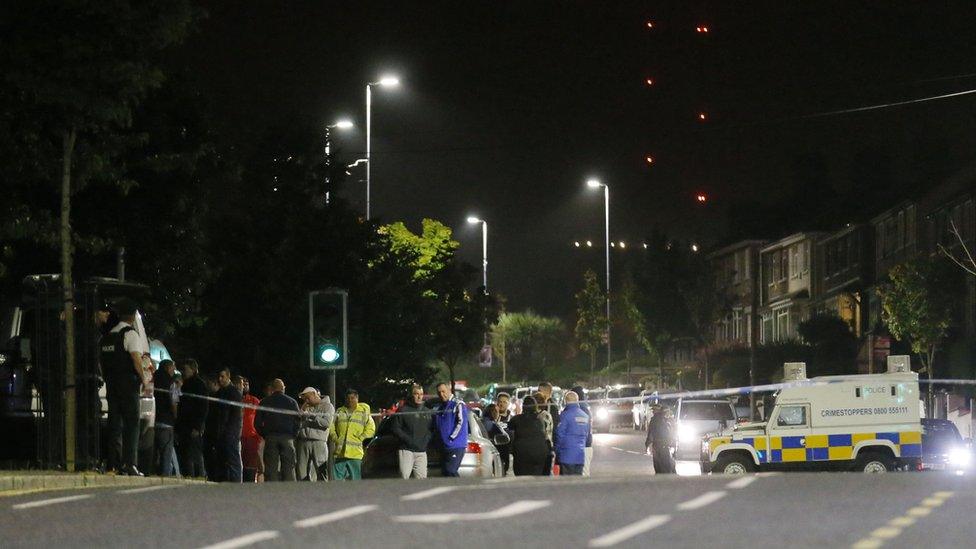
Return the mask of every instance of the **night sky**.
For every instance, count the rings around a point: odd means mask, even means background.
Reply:
[[[386,73],[396,73],[403,83],[397,90],[373,90],[373,215],[382,221],[405,220],[417,231],[421,217],[436,218],[455,228],[465,260],[480,264],[480,229],[464,222],[470,213],[489,220],[489,286],[508,297],[509,308],[567,315],[573,310],[572,296],[587,265],[602,273],[602,248],[583,252],[572,245],[575,240],[603,242],[603,196],[585,187],[586,177],[596,176],[611,186],[612,238],[637,245],[657,226],[678,238],[694,238],[715,245],[733,236],[727,209],[785,205],[798,196],[846,196],[858,190],[860,199],[828,212],[835,227],[864,217],[976,159],[976,95],[866,113],[810,118],[804,115],[976,89],[976,2],[485,2],[203,2],[209,13],[198,34],[173,58],[173,65],[190,72],[215,99],[217,121],[231,132],[255,131],[295,114],[321,124],[351,116],[358,128],[334,140],[351,162],[364,151],[364,84]],[[364,194],[358,170],[347,186],[350,200],[361,209]],[[772,225],[749,237],[776,238],[786,227]],[[697,191],[709,194],[705,208],[695,202]]]

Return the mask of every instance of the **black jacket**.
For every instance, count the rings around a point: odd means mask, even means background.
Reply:
[[[295,413],[277,413],[261,409],[257,411],[255,419],[255,428],[262,437],[273,435],[296,437],[300,426],[300,411],[296,401],[283,393],[275,393],[261,400],[260,407],[265,408],[273,408]]]
[[[217,432],[216,435],[221,438],[240,438],[243,424],[242,407],[221,402],[216,404],[216,412],[218,416],[216,423]],[[220,388],[216,394],[219,399],[238,403],[242,402],[243,396],[239,390],[231,383],[225,387]]]
[[[433,414],[423,405],[419,406],[406,402],[391,419],[391,431],[400,443],[400,448],[414,452],[425,452],[433,436],[434,430]]]
[[[668,446],[673,444],[673,426],[670,420],[664,414],[659,412],[654,414],[651,419],[648,426],[648,433],[645,442],[646,446],[658,445],[661,446]]]
[[[523,413],[512,418],[508,425],[508,429],[511,434],[511,451],[517,461],[521,455],[523,459],[532,461],[544,459],[549,454],[550,450],[542,421],[537,414]]]
[[[161,368],[155,372],[153,380],[154,388],[156,423],[168,425],[172,427],[175,426],[175,416],[172,405],[172,396],[170,392],[172,383],[172,377],[167,373],[165,369]]]
[[[185,380],[181,390],[181,395],[178,406],[176,424],[176,430],[182,433],[189,433],[193,430],[203,432],[209,409],[209,401],[201,397],[208,396],[207,386],[199,376],[195,376]]]

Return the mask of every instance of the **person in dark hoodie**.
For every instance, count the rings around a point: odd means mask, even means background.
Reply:
[[[411,477],[419,479],[427,478],[428,461],[427,456],[427,449],[434,432],[434,422],[432,412],[424,405],[424,389],[418,385],[412,385],[410,398],[400,408],[391,420],[391,430],[401,446],[398,452],[400,470],[402,478],[406,479]]]
[[[286,394],[284,382],[276,377],[271,384],[272,394],[263,399],[255,418],[255,426],[258,432],[265,440],[264,457],[266,481],[296,481],[296,456],[295,439],[299,431],[301,414],[297,402]],[[267,408],[279,409],[284,413],[268,412]]]
[[[180,369],[183,374],[183,383],[181,389],[181,395],[178,406],[175,429],[179,444],[179,458],[182,474],[186,477],[206,477],[203,453],[203,434],[209,409],[208,399],[202,398],[208,395],[208,390],[206,385],[199,375],[199,367],[195,359],[187,359],[182,362]]]
[[[590,469],[593,453],[593,449],[592,445],[593,441],[592,430],[592,414],[585,397],[585,389],[581,386],[577,385],[570,390],[579,396],[579,406],[591,419],[591,428],[586,440],[584,451],[585,451],[585,459],[582,474],[584,476],[590,476]]]
[[[512,455],[514,459],[513,468],[515,476],[531,475],[540,476],[546,474],[546,467],[550,452],[550,448],[543,423],[539,416],[536,401],[532,396],[527,396],[523,399],[522,414],[515,416],[508,424],[511,440]]]
[[[217,466],[222,470],[222,481],[242,483],[243,471],[241,456],[241,435],[243,423],[242,409],[240,405],[244,396],[232,382],[230,370],[225,367],[218,372],[218,382],[219,388],[216,395],[220,400],[216,407],[218,415],[216,441]]]

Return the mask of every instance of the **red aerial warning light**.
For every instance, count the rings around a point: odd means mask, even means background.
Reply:
[[[653,29],[655,26],[655,22],[652,20],[647,20],[645,24],[648,29]]]
[[[645,161],[650,165],[654,163],[654,157],[650,155],[649,155],[645,157]]]
[[[646,78],[645,80],[645,84],[648,86],[652,86],[656,83],[655,82],[653,78]]]
[[[700,192],[696,194],[696,199],[698,203],[703,204],[707,202],[708,198],[706,194],[702,192]]]
[[[699,26],[695,28],[698,33],[707,33],[709,32],[709,28],[706,26]]]
[[[699,112],[698,115],[698,119],[703,122],[707,120],[707,114],[704,112]]]

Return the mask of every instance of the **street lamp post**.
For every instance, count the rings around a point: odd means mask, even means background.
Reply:
[[[609,186],[596,179],[589,179],[586,184],[592,188],[598,188],[602,187],[604,191],[605,213],[605,245],[606,267],[606,335],[607,357],[607,372],[609,373],[611,362],[611,318],[610,314],[611,304],[611,300],[610,293],[611,289],[610,266],[610,217]]]
[[[328,168],[331,168],[332,157],[331,156],[331,130],[334,129],[345,130],[350,129],[354,126],[352,122],[346,119],[341,119],[332,124],[326,125],[325,132],[325,155]],[[330,190],[329,186],[330,180],[330,174],[327,170],[326,177],[326,182],[325,203],[329,205],[330,199]]]
[[[371,183],[370,179],[371,165],[371,114],[372,92],[372,86],[378,85],[384,87],[396,87],[399,83],[398,78],[391,76],[386,76],[375,82],[367,83],[366,88],[366,201],[365,212],[367,221],[371,218],[370,187]]]
[[[488,243],[488,230],[486,221],[473,216],[467,218],[468,223],[475,224],[482,224],[483,255],[482,261],[483,273],[483,287],[484,294],[488,294],[487,274],[488,268],[488,259],[487,255]]]

